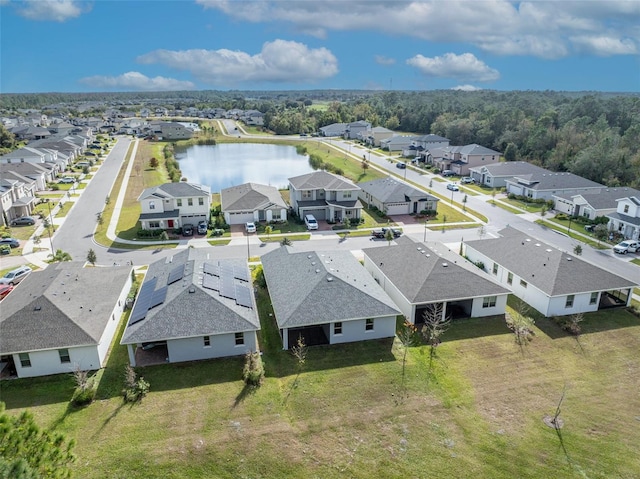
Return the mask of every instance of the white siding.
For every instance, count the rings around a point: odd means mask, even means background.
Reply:
[[[168,340],[167,344],[169,360],[170,363],[232,356],[243,355],[248,351],[257,351],[257,340],[255,331],[249,331],[244,333],[244,345],[235,345],[235,333],[216,335],[210,335],[210,346],[205,348],[203,336],[187,338]]]
[[[372,318],[374,322],[373,330],[366,331],[366,319],[352,320],[346,320],[342,322],[342,334],[335,335],[333,324],[330,325],[328,337],[330,344],[336,344],[391,337],[395,335],[396,316],[389,317],[384,317]]]
[[[567,296],[553,297],[549,299],[547,316],[556,316],[569,315],[579,313],[593,312],[598,310],[599,295],[595,304],[590,304],[591,293],[574,294],[573,306],[566,308]]]
[[[389,215],[394,215],[409,214],[410,207],[410,203],[402,203],[400,204],[396,203],[391,204],[386,204],[386,213]]]
[[[380,270],[371,260],[368,256],[365,257],[364,267],[389,296],[401,311],[402,315],[406,317],[412,324],[415,323],[415,306],[409,302],[394,284],[392,284]]]
[[[97,349],[100,363],[100,367],[104,366],[106,363],[108,351],[116,332],[124,311],[127,296],[131,287],[131,276],[130,274],[117,301],[105,327],[105,329],[102,335]]]
[[[495,307],[491,307],[483,308],[483,304],[484,298],[474,298],[472,304],[472,309],[469,317],[483,317],[504,314],[506,309],[508,294],[501,295],[496,295],[496,303]]]
[[[70,359],[70,363],[61,363],[58,349],[30,352],[29,356],[31,363],[31,367],[22,367],[18,353],[13,355],[15,365],[18,377],[22,378],[64,373],[72,373],[76,366],[83,370],[93,370],[101,368],[97,347],[95,346],[83,346],[85,347],[68,348]]]

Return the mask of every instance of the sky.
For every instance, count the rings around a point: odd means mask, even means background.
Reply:
[[[523,1],[485,0],[452,1],[448,0],[292,0],[265,1],[239,0],[82,0],[0,0],[0,93],[61,92],[205,90],[305,90],[315,89],[414,90],[452,89],[597,91],[640,92],[640,0]]]

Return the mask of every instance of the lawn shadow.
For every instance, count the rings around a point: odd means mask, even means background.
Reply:
[[[233,410],[249,396],[255,394],[259,386],[250,385],[245,383],[243,388],[240,392],[236,397],[232,406]]]
[[[535,326],[539,329],[548,337],[553,340],[558,339],[565,338],[570,335],[565,331],[552,319],[543,317],[543,318],[536,319]]]
[[[449,329],[442,335],[442,342],[471,339],[508,334],[513,334],[511,330],[507,327],[504,314],[482,318],[469,318],[453,320]]]
[[[125,405],[124,398],[123,400],[117,407],[103,422],[98,429],[92,436],[93,439],[97,438],[104,429],[110,422],[113,419],[117,416],[120,411]]]
[[[75,386],[75,382],[70,374],[55,375],[39,377],[4,380],[0,381],[0,395],[1,399],[6,405],[7,410],[16,409],[25,409],[45,405],[68,402],[72,397]]]

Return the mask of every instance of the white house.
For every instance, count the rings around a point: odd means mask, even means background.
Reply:
[[[188,249],[151,264],[147,271],[120,343],[127,346],[131,366],[151,364],[158,361],[170,363],[242,355],[249,351],[258,351],[257,332],[260,328],[249,270],[245,260],[221,259],[209,259],[209,253],[201,249]]]
[[[85,370],[97,370],[105,365],[109,348],[117,330],[131,284],[131,267],[85,268],[78,262],[53,264],[42,271],[31,272],[2,302],[2,313],[0,321],[0,364],[18,377],[30,377],[71,372],[76,369]]]
[[[499,231],[502,236],[498,238],[464,242],[464,252],[470,261],[484,263],[485,268],[492,277],[502,285],[510,289],[516,296],[547,317],[590,312],[617,306],[627,306],[631,303],[632,291],[635,283],[591,264],[573,255],[563,252],[511,227]]]
[[[142,229],[168,229],[179,228],[186,224],[196,225],[199,221],[209,221],[211,206],[211,192],[208,186],[184,182],[169,183],[145,189],[138,199],[141,205],[141,211],[140,220]]]
[[[347,251],[315,252],[294,253],[289,247],[284,246],[262,256],[264,274],[284,349],[292,347],[301,335],[307,345],[333,344],[394,337],[395,333],[396,318],[400,311],[390,298],[376,283],[351,253]]]
[[[591,192],[598,193],[607,188],[603,185],[573,174],[568,172],[553,172],[545,170],[546,172],[521,175],[517,175],[512,178],[505,180],[507,193],[524,196],[533,199],[539,199],[552,200],[554,195],[560,195],[577,194],[587,192]]]
[[[522,161],[516,161],[512,162],[502,162],[469,167],[469,175],[474,179],[476,183],[493,188],[499,188],[506,187],[506,180],[510,180],[517,176],[532,175],[541,175],[547,173],[551,173],[550,171],[535,165]]]
[[[289,179],[289,186],[291,207],[301,219],[307,214],[313,214],[317,220],[342,221],[346,218],[353,220],[361,218],[362,203],[357,199],[360,188],[346,178],[324,171],[317,171]]]
[[[426,210],[436,211],[439,199],[402,181],[389,176],[389,177],[361,183],[357,183],[361,190],[358,194],[361,200],[390,216],[397,215],[416,214]]]
[[[362,120],[361,120],[347,124],[345,129],[344,136],[347,139],[356,139],[363,138],[369,135],[372,126],[369,122]]]
[[[287,213],[288,207],[277,188],[270,186],[253,183],[247,183],[224,189],[221,192],[221,209],[227,224],[242,224],[248,222],[255,222],[264,221],[269,222],[276,221],[278,222],[287,220]]]
[[[589,191],[578,194],[557,194],[553,196],[556,211],[575,216],[579,216],[593,220],[597,217],[606,216],[617,211],[618,201],[626,197],[635,197],[640,198],[640,191],[624,187],[619,188],[607,188],[597,191]]]
[[[608,215],[610,228],[622,234],[625,238],[637,240],[640,238],[640,194],[634,190],[631,192],[626,192],[626,194],[617,200],[617,204],[616,211]]]

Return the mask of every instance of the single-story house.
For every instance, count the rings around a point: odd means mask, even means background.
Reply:
[[[227,224],[242,224],[248,222],[253,222],[264,221],[268,222],[275,221],[286,221],[288,207],[277,188],[271,186],[253,183],[247,183],[227,188],[221,190],[221,209]]]
[[[153,263],[149,266],[135,302],[121,341],[128,349],[130,364],[133,366],[158,362],[179,362],[242,355],[250,351],[258,351],[257,332],[260,327],[249,269],[245,260],[231,259],[211,259],[205,250],[191,248]]]
[[[209,221],[211,206],[211,194],[210,187],[193,183],[179,182],[175,183],[167,183],[145,189],[137,199],[141,204],[141,211],[140,220],[142,229],[168,229],[179,228],[185,224],[195,225],[201,221]]]
[[[97,370],[105,365],[109,348],[117,330],[131,284],[131,267],[86,268],[79,262],[53,264],[42,271],[32,272],[2,301],[0,323],[0,365],[21,378],[72,372],[76,369],[85,370]]]
[[[334,137],[343,136],[345,132],[347,125],[346,123],[332,123],[334,124],[327,125],[319,128],[320,134],[325,137]]]
[[[333,344],[393,337],[395,333],[396,317],[400,312],[389,296],[379,287],[354,256],[348,251],[314,252],[295,253],[286,245],[262,256],[263,270],[284,349],[288,349],[296,344],[298,337],[302,336],[307,345]]]
[[[568,172],[552,172],[547,170],[546,172],[540,173],[517,175],[512,178],[505,180],[506,188],[507,193],[524,196],[533,199],[539,199],[552,200],[554,195],[559,195],[575,194],[587,192],[593,192],[597,193],[607,188],[603,185]]]
[[[501,188],[506,186],[506,179],[512,179],[517,176],[550,173],[548,170],[524,161],[516,161],[512,162],[502,162],[491,164],[469,167],[469,175],[474,179],[477,184],[493,188]]]
[[[397,245],[364,249],[364,265],[375,280],[389,295],[398,306],[407,320],[414,324],[424,323],[424,313],[436,304],[442,304],[442,315],[455,319],[469,317],[483,317],[504,314],[509,290],[486,276],[476,267],[460,256],[448,251],[444,245],[435,249],[428,248],[425,244],[417,243],[406,237],[398,239]]]
[[[361,183],[357,184],[362,189],[358,194],[359,198],[370,206],[374,206],[379,210],[390,216],[395,215],[415,214],[425,210],[437,210],[437,204],[439,199],[402,181],[389,176],[389,177]]]
[[[380,148],[384,150],[391,151],[403,151],[409,150],[412,145],[412,142],[418,137],[415,135],[394,135],[390,137],[380,141]]]
[[[640,198],[640,191],[625,187],[609,188],[603,189],[597,192],[588,191],[580,194],[562,194],[553,195],[553,199],[555,204],[554,209],[559,212],[565,213],[574,216],[578,216],[588,218],[592,220],[598,217],[607,215],[616,211],[619,200],[625,197],[631,197],[635,196]]]
[[[512,227],[508,227],[500,231],[500,238],[464,242],[464,252],[472,262],[482,262],[491,276],[502,285],[510,289],[516,296],[547,317],[590,312],[617,306],[627,306],[631,303],[632,291],[639,281],[633,282],[544,243]]]

